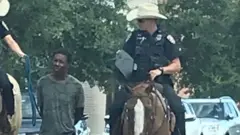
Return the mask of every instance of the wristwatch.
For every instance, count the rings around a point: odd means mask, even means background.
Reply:
[[[159,75],[163,75],[164,74],[164,70],[163,67],[161,67],[157,68],[161,71],[161,74]]]

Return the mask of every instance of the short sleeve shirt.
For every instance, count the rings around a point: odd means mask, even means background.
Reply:
[[[167,34],[166,36],[162,37],[158,36],[161,35],[161,31],[159,27],[158,30],[154,33],[151,36],[157,40],[163,40],[159,38],[164,38],[165,40],[164,45],[163,43],[164,52],[164,56],[168,58],[167,59],[171,61],[175,59],[176,58],[180,57],[182,53],[182,48],[180,46],[176,45],[176,41],[175,40],[171,35]],[[144,31],[136,30],[137,31],[133,31],[128,37],[124,45],[123,50],[124,50],[132,56],[133,56],[135,52],[135,48],[136,44],[137,36],[139,33],[145,33],[141,35],[143,35],[150,34]],[[144,37],[144,35],[142,38],[143,42],[148,42],[148,36]]]
[[[9,29],[5,22],[0,20],[0,38],[2,39],[9,34]]]
[[[123,50],[124,50],[128,53],[134,58],[136,53],[136,45],[139,44],[140,44],[145,47],[149,45],[152,46],[152,45],[157,46],[162,45],[162,50],[158,52],[158,53],[161,52],[161,54],[160,56],[165,58],[169,61],[171,62],[173,60],[180,57],[182,53],[182,49],[178,44],[177,46],[176,42],[172,36],[160,30],[162,29],[158,28],[155,33],[151,34],[145,31],[139,30],[133,31],[129,37],[127,39],[124,45]],[[171,78],[170,80],[170,75],[164,75],[158,78],[159,82],[166,83],[172,83]],[[148,73],[143,73],[138,72],[136,76],[138,76],[136,80],[143,80],[143,78],[146,78]],[[138,66],[138,68],[143,68],[140,66]],[[142,75],[144,77],[141,77],[141,73]]]
[[[84,93],[83,88],[81,84],[77,79],[70,75],[63,81],[57,81],[50,75],[48,75],[43,77],[38,81],[37,92],[38,105],[39,105],[41,109],[42,117],[41,134],[44,135],[71,135],[74,131],[75,133],[74,124],[75,116],[74,116],[76,108],[84,107]]]

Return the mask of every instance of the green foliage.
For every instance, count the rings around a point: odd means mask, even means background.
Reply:
[[[213,96],[230,95],[236,98],[235,93],[239,87],[240,76],[239,73],[239,57],[236,56],[239,55],[239,48],[237,48],[237,43],[230,32],[237,27],[231,29],[231,27],[237,19],[233,16],[236,14],[236,9],[238,9],[237,1],[232,1],[224,0],[220,1],[216,0],[208,1],[206,0],[190,1],[185,0],[181,1],[176,0],[166,7],[166,12],[170,15],[169,26],[170,30],[175,34],[179,36],[183,34],[184,38],[181,43],[185,50],[183,58],[183,62],[184,70],[187,73],[184,78],[186,82],[191,83],[198,91],[197,96]]]
[[[112,71],[107,67],[113,64],[110,60],[114,57],[116,50],[121,47],[127,34],[126,28],[127,24],[125,17],[121,14],[117,14],[118,11],[125,7],[122,0],[116,0],[107,2],[103,0],[57,0],[53,1],[41,0],[27,0],[23,1],[13,0],[11,11],[5,19],[13,32],[15,37],[27,54],[31,56],[34,81],[48,72],[49,62],[51,62],[51,52],[60,47],[65,47],[73,54],[74,58],[70,72],[82,81],[87,81],[91,84],[97,83],[105,88],[114,87],[114,79],[111,75]],[[213,96],[230,95],[238,99],[240,84],[240,51],[239,40],[240,31],[239,27],[240,23],[240,17],[239,0],[197,0],[193,1],[185,0],[170,0],[168,5],[161,5],[161,12],[165,12],[169,19],[164,22],[171,33],[176,36],[178,41],[184,48],[184,54],[182,59],[185,75],[184,73],[183,83],[192,84],[197,91],[197,96]],[[4,58],[6,62],[3,66],[10,72],[16,71],[23,81],[23,67],[20,63],[16,65],[16,60],[15,56],[7,54]],[[114,7],[110,4],[112,1],[115,5]],[[184,40],[180,40],[182,35]]]
[[[107,81],[110,76],[112,71],[108,68],[106,63],[112,58],[113,58],[117,49],[122,46],[123,41],[127,34],[125,30],[126,24],[125,17],[121,14],[117,14],[122,4],[120,1],[115,1],[115,8],[110,4],[103,1],[87,0],[83,0],[79,1],[75,0],[67,1],[69,0],[45,1],[34,0],[32,1],[12,1],[12,6],[11,11],[6,19],[7,23],[11,26],[11,29],[21,45],[24,51],[31,56],[34,79],[35,81],[41,76],[47,73],[49,64],[51,60],[51,52],[56,49],[62,47],[67,48],[72,54],[74,58],[70,72],[82,81],[87,81],[91,84],[95,84],[97,82],[101,86],[106,86]]]

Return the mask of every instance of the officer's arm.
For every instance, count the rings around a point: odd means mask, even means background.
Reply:
[[[0,25],[0,29],[1,37],[7,44],[11,50],[18,54],[21,58],[22,57],[25,55],[18,44],[13,38],[10,34],[9,30],[6,24],[2,21]]]
[[[37,85],[36,94],[37,92],[36,96],[37,94],[37,104],[40,110],[40,114],[39,114],[42,118],[43,112],[42,113],[43,109],[43,98],[42,91],[41,80],[38,80]]]
[[[11,48],[11,50],[18,54],[21,58],[22,57],[25,55],[18,44],[13,38],[11,35],[8,35],[4,37],[4,41],[8,44],[9,48]]]
[[[164,74],[173,74],[180,71],[181,69],[181,63],[179,58],[181,54],[182,49],[175,44],[175,42],[174,38],[170,35],[169,34],[166,38],[166,43],[164,45],[164,51],[165,55],[171,62],[168,66],[162,67],[164,72]]]
[[[123,50],[127,52],[130,56],[133,56],[134,55],[136,40],[136,32],[132,32],[127,38],[125,41],[123,48]]]
[[[75,110],[75,115],[74,113],[75,121],[74,120],[75,124],[77,124],[79,120],[80,120],[84,113],[85,99],[84,90],[81,83],[79,82],[77,85],[77,89],[78,89],[75,99],[76,99]]]

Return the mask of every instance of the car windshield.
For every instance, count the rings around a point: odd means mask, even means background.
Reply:
[[[194,110],[197,117],[200,118],[210,118],[221,119],[225,119],[224,114],[224,110],[223,103],[214,103],[208,102],[210,103],[191,103],[192,106]]]
[[[185,108],[185,113],[188,114],[194,114],[194,110],[192,110],[192,108],[190,104],[183,102],[183,104]]]
[[[32,109],[30,99],[28,95],[29,94],[22,94],[22,117],[26,119],[31,118],[32,118]],[[36,109],[37,114],[37,118],[41,118],[40,117],[38,113]]]

